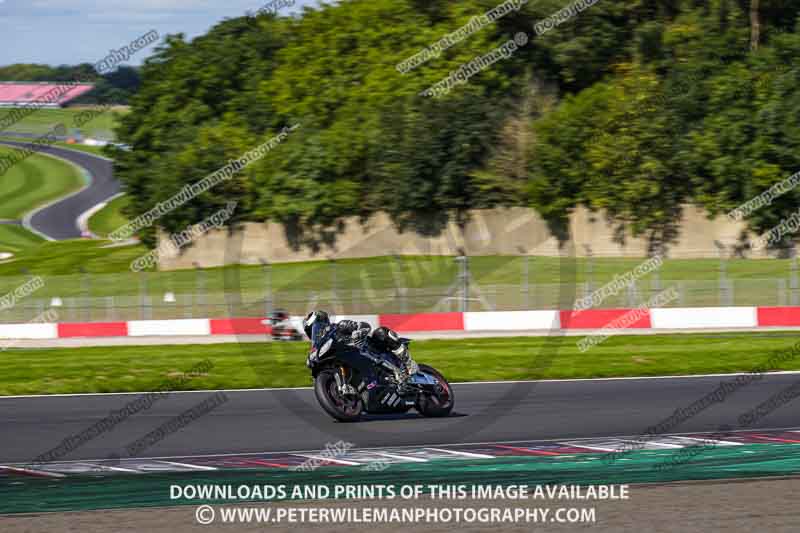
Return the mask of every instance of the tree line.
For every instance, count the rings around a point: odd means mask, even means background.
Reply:
[[[121,66],[113,71],[103,75],[99,75],[91,64],[84,63],[77,65],[67,65],[53,66],[38,64],[14,64],[6,66],[0,66],[0,81],[21,82],[45,82],[54,83],[81,80],[90,81],[96,85],[93,90],[73,100],[70,104],[100,104],[127,105],[131,95],[137,91],[141,81],[136,67]]]
[[[226,182],[206,192],[158,221],[168,231],[179,231],[233,200],[239,202],[234,221],[276,221],[285,224],[294,243],[315,245],[334,236],[342,218],[386,211],[400,228],[436,234],[450,218],[465,221],[473,208],[528,206],[537,209],[557,232],[563,231],[570,211],[580,205],[604,210],[619,229],[648,237],[654,248],[670,243],[684,204],[702,205],[712,215],[727,212],[800,170],[800,36],[796,33],[800,5],[791,0],[602,0],[538,36],[534,25],[566,7],[564,0],[529,1],[403,74],[398,65],[497,6],[498,0],[347,0],[286,16],[232,17],[190,42],[183,34],[168,35],[140,69],[141,84],[116,134],[134,150],[115,154],[118,174],[131,198],[129,215],[136,216],[292,125],[302,126],[285,143]],[[465,64],[511,40],[522,31],[530,36],[528,43],[438,98],[421,94]],[[800,207],[800,191],[792,190],[747,217],[749,228],[763,232]],[[145,231],[144,242],[153,243],[153,233]]]

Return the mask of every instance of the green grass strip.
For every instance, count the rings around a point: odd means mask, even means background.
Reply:
[[[93,215],[89,220],[89,228],[91,232],[100,237],[106,237],[112,232],[130,222],[122,213],[122,209],[129,204],[129,197],[124,195],[118,197],[107,203],[107,205]]]
[[[452,381],[496,381],[542,379],[684,375],[749,371],[766,364],[772,353],[790,353],[797,338],[793,334],[767,333],[616,336],[584,353],[580,352],[576,344],[582,337],[526,337],[419,341],[412,342],[412,353],[417,361],[433,365]],[[0,359],[0,395],[149,391],[201,360],[209,359],[215,366],[208,374],[187,380],[182,387],[187,390],[310,386],[311,378],[305,364],[307,342],[164,346],[129,346],[49,349],[8,349]],[[800,370],[800,357],[789,358],[772,370]]]

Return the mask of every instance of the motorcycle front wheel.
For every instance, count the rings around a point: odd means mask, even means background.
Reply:
[[[360,419],[363,408],[362,402],[360,396],[345,396],[340,393],[337,384],[336,377],[337,371],[332,369],[328,369],[320,372],[317,376],[314,383],[314,389],[316,397],[319,403],[324,410],[335,419],[342,422],[354,422]]]
[[[454,396],[452,388],[443,375],[431,366],[420,364],[419,371],[434,377],[439,382],[434,393],[422,393],[417,400],[415,406],[418,412],[424,416],[429,417],[444,417],[449,415],[454,406]]]

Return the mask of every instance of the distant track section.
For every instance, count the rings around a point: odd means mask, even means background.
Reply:
[[[25,220],[27,226],[44,237],[53,240],[63,240],[81,238],[81,232],[77,223],[80,215],[97,205],[109,199],[120,192],[120,184],[113,176],[113,164],[111,160],[90,154],[52,146],[50,147],[36,147],[39,152],[60,158],[76,165],[86,172],[90,179],[89,185],[79,191],[57,200],[28,214]],[[21,148],[28,146],[25,142],[0,141],[4,145]]]

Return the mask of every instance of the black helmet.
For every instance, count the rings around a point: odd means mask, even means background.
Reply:
[[[315,324],[323,326],[326,326],[330,324],[330,320],[327,313],[323,311],[311,311],[303,321],[303,328],[306,335],[309,339],[312,339],[312,329]]]
[[[383,326],[375,329],[371,335],[376,346],[383,350],[394,352],[399,349],[402,345],[396,332],[387,327]]]

